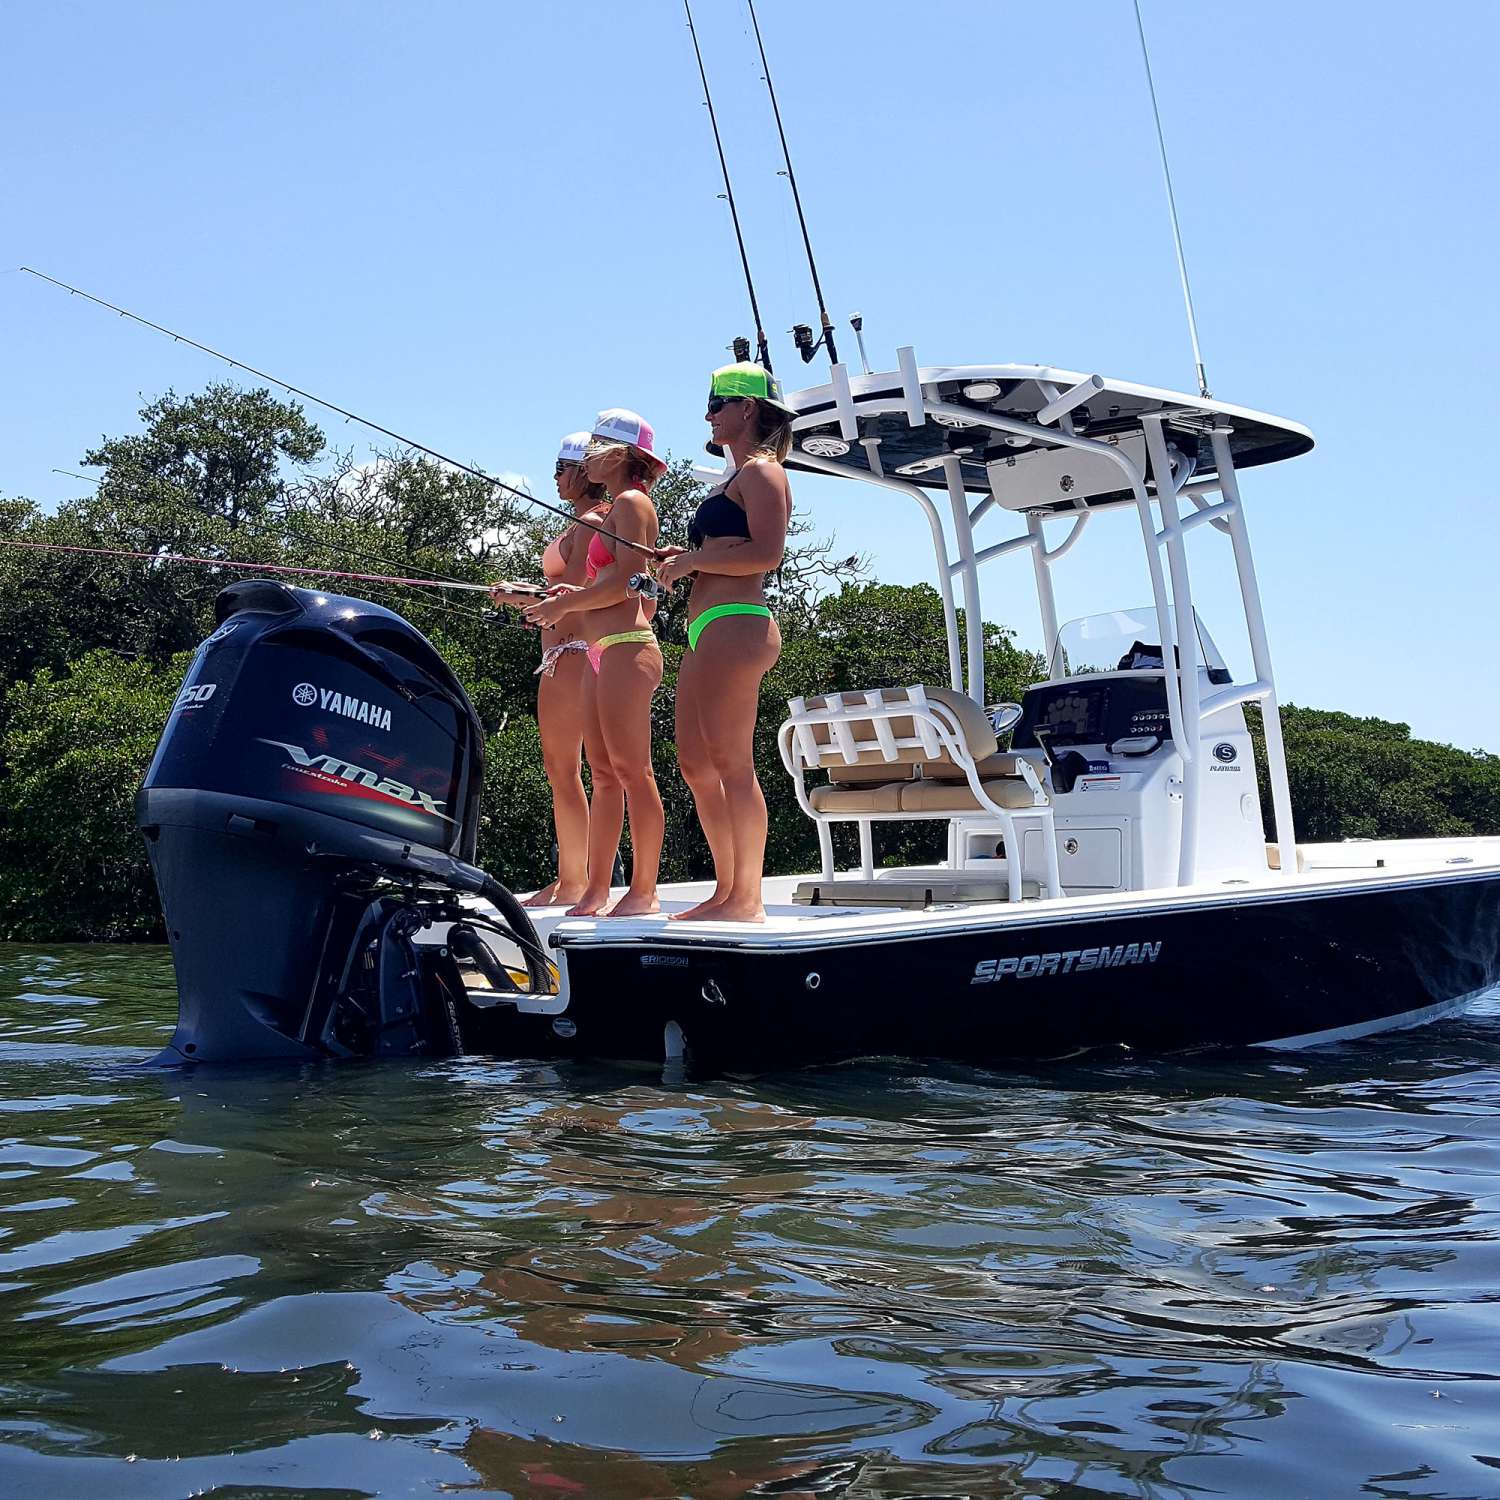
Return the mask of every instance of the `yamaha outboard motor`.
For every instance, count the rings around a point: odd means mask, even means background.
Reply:
[[[338,1055],[443,1055],[469,1049],[477,1010],[469,1002],[466,975],[517,994],[548,989],[550,970],[528,917],[512,896],[473,864],[483,765],[483,730],[460,683],[425,638],[402,618],[378,605],[261,580],[225,588],[216,601],[218,627],[200,647],[171,713],[136,804],[160,895],[179,984],[179,1021],[166,1056],[205,1061]],[[460,904],[462,895],[484,897],[500,916]],[[487,926],[509,963],[476,930]]]

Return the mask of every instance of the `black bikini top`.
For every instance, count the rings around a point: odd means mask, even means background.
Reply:
[[[690,546],[695,549],[700,548],[706,539],[714,537],[737,537],[749,539],[751,535],[745,510],[730,498],[724,490],[718,490],[711,494],[700,504],[690,524],[688,535]]]

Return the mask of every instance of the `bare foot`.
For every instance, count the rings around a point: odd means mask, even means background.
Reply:
[[[533,908],[544,907],[559,904],[557,895],[559,882],[555,881],[537,890],[533,895],[520,902],[523,907]]]
[[[766,916],[762,901],[757,897],[731,897],[717,903],[708,903],[681,914],[684,919],[753,922],[765,922]]]
[[[567,916],[598,916],[609,899],[609,891],[607,887],[598,891],[587,889],[577,902],[565,912]]]
[[[702,902],[683,911],[670,914],[668,920],[683,920],[702,919],[716,915],[719,908],[730,898],[727,892],[722,893],[716,890],[713,895]]]
[[[628,891],[604,915],[608,917],[624,917],[658,913],[660,909],[656,893],[652,891],[640,893]]]

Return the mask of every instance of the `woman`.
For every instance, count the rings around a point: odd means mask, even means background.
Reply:
[[[650,705],[663,673],[662,655],[649,623],[654,608],[629,590],[628,579],[654,555],[659,522],[649,492],[667,465],[654,451],[652,427],[634,412],[612,408],[598,414],[584,464],[588,481],[604,485],[611,502],[607,537],[594,533],[588,543],[583,587],[564,582],[550,589],[548,598],[525,609],[525,618],[545,627],[572,618],[586,639],[589,670],[584,674],[584,733],[596,794],[588,827],[588,884],[568,915],[600,915],[609,897],[609,879],[628,810],[632,846],[631,879],[627,892],[604,915],[614,917],[658,912],[657,887],[665,817],[651,762]],[[618,787],[624,799],[600,798],[600,785]]]
[[[574,617],[564,614],[555,625],[543,627],[537,710],[544,769],[551,789],[558,856],[558,877],[522,903],[529,906],[571,905],[581,899],[587,885],[589,808],[581,777],[580,754],[584,738],[583,689],[587,673],[586,646]],[[557,495],[579,515],[600,524],[610,514],[604,487],[589,482],[584,471],[589,432],[577,432],[562,439],[554,471]],[[594,531],[574,523],[550,543],[543,552],[542,569],[548,585],[583,583],[587,548]],[[490,596],[496,604],[520,609],[537,602],[539,590],[531,585],[503,582],[493,585]],[[594,796],[599,815],[618,824],[622,815],[620,807],[610,808],[608,799],[621,800],[618,785],[595,778]]]
[[[745,361],[713,372],[707,414],[713,441],[728,450],[735,472],[702,502],[689,529],[690,550],[667,548],[657,576],[668,585],[693,574],[688,627],[689,646],[677,678],[676,729],[680,766],[693,794],[714,862],[716,886],[710,899],[674,917],[763,922],[762,878],[767,830],[766,804],[754,770],[753,747],[761,682],[780,654],[780,632],[765,599],[764,576],[781,565],[791,513],[791,495],[783,461],[790,447],[792,409],[783,403],[779,385],[762,366]]]

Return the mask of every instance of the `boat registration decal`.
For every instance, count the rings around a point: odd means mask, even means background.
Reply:
[[[980,961],[976,966],[971,984],[984,984],[998,982],[1007,978],[1026,979],[1102,969],[1155,963],[1161,954],[1163,941],[1124,944],[1028,955]]]

